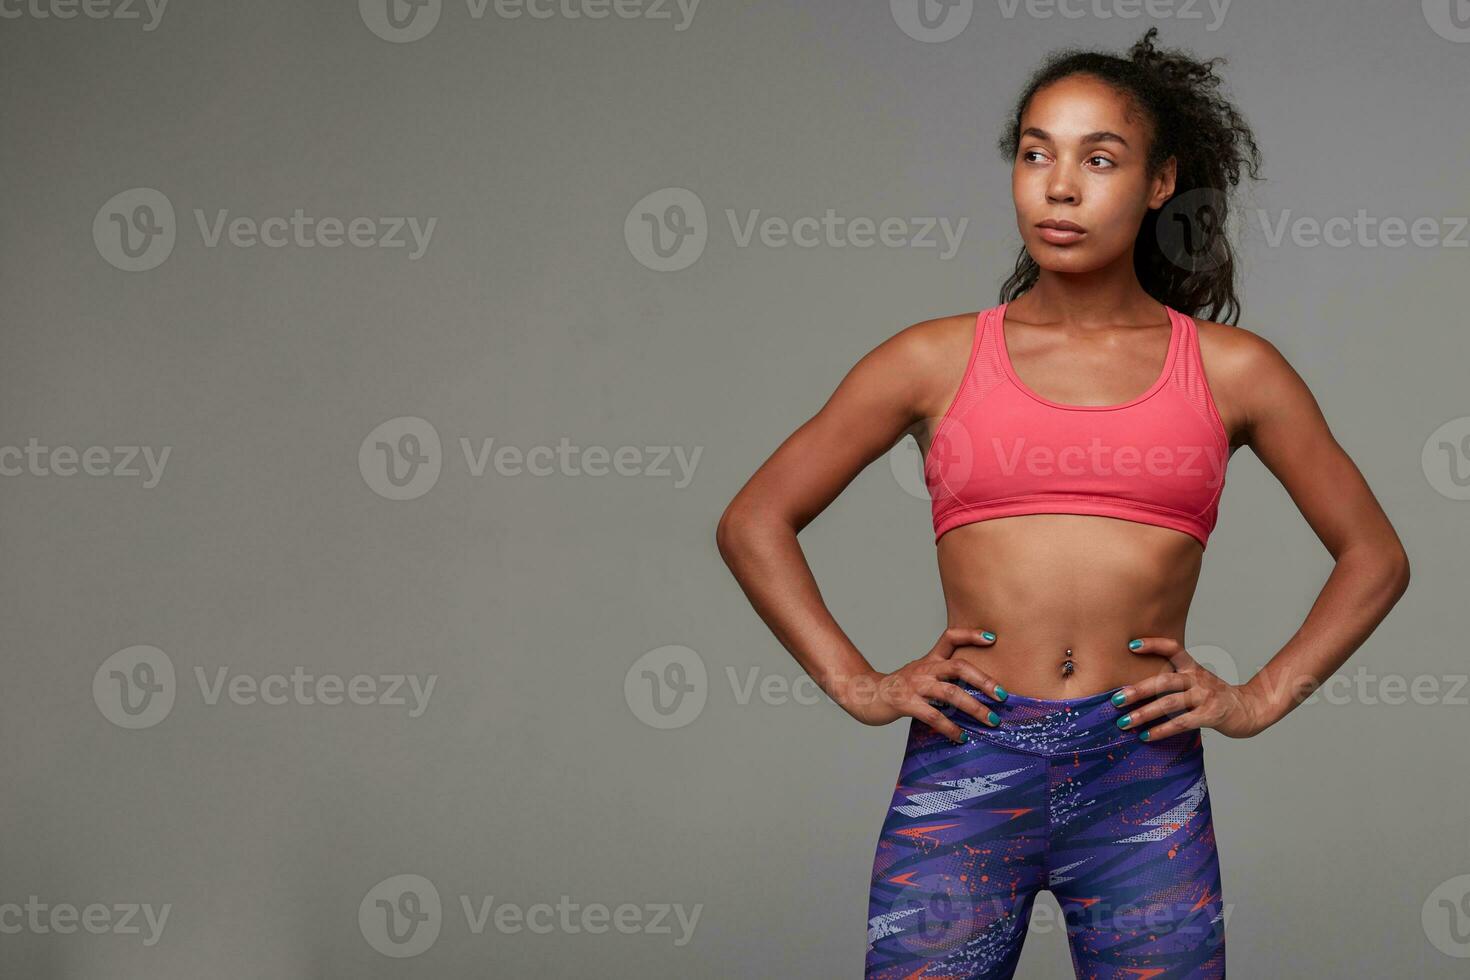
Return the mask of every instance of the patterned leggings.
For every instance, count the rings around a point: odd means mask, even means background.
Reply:
[[[957,679],[953,681],[1001,715],[999,728],[983,726],[967,713],[946,704],[939,709],[971,735],[969,743],[957,744],[917,719],[912,720],[900,774],[876,850],[871,886],[865,975],[869,980],[1011,978],[1016,970],[1038,891],[1051,890],[1062,910],[1076,977],[1088,980],[1212,980],[1225,977],[1225,916],[1200,733],[1193,729],[1149,743],[1114,723],[1136,704],[1116,709],[1108,691],[1077,699],[1043,700],[1012,694],[1003,703]]]

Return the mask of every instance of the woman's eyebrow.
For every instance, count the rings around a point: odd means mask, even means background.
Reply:
[[[1115,142],[1125,147],[1129,145],[1126,139],[1115,132],[1103,130],[1093,132],[1083,136],[1078,140],[1079,144],[1091,144],[1107,142]],[[1032,136],[1043,140],[1052,141],[1053,137],[1046,131],[1038,127],[1030,126],[1022,130],[1021,136]]]

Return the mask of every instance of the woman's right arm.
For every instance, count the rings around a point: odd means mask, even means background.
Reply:
[[[720,553],[760,617],[813,680],[847,713],[868,724],[885,724],[904,714],[919,718],[958,741],[962,730],[925,700],[931,698],[956,705],[988,725],[989,707],[943,679],[959,677],[994,694],[994,682],[968,661],[950,659],[956,646],[989,646],[977,629],[948,628],[931,651],[890,675],[875,670],[839,626],[825,605],[796,536],[869,464],[893,446],[916,422],[923,420],[946,373],[954,374],[955,324],[932,319],[907,327],[866,354],[852,367],[818,413],[795,430],[758,469],[727,506],[718,523],[716,541]]]

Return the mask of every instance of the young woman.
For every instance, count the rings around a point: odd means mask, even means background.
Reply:
[[[718,548],[758,613],[808,674],[856,720],[875,726],[910,718],[906,753],[873,862],[866,960],[868,978],[1013,976],[1037,891],[1049,888],[1061,905],[1078,978],[1212,978],[1225,976],[1224,903],[1199,733],[1209,727],[1235,739],[1258,735],[1295,707],[1359,647],[1407,588],[1410,567],[1402,544],[1356,466],[1336,442],[1307,386],[1270,341],[1231,324],[1238,312],[1226,222],[1229,189],[1260,162],[1250,129],[1218,91],[1213,63],[1153,47],[1153,28],[1123,57],[1065,50],[1042,65],[1024,91],[1000,147],[1013,164],[1012,192],[1023,249],[995,307],[910,325],[860,358],[818,413],[789,436],[731,501],[718,527]],[[948,625],[931,651],[887,674],[869,664],[827,611],[796,537],[860,471],[912,430],[923,448]],[[1257,675],[1235,686],[1204,667],[1182,646],[1186,620],[1232,452],[1247,444],[1280,481],[1336,564],[1301,627]]]

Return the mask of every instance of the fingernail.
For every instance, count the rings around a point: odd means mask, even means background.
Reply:
[[[1141,741],[1146,741],[1149,739],[1150,731],[1148,730],[1143,730],[1138,736]]]
[[[1125,715],[1116,720],[1116,725],[1120,728],[1126,728],[1130,721],[1131,715]]]
[[[988,714],[987,721],[992,725],[998,725],[1000,721],[999,717],[995,712],[991,711]]]
[[[1120,689],[1111,696],[1111,701],[1113,705],[1120,707],[1125,703],[1127,699],[1122,689]]]
[[[1129,642],[1128,647],[1132,650],[1137,650],[1143,645],[1141,639],[1134,639]]]
[[[959,741],[961,744],[966,743],[970,740],[970,734],[966,731],[962,730],[961,735]]]
[[[1003,687],[998,684],[995,687],[995,695],[999,700],[1004,701],[1008,698],[1008,694]]]
[[[987,641],[992,641],[996,638],[994,633],[989,631],[982,631],[981,636]]]

